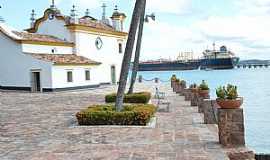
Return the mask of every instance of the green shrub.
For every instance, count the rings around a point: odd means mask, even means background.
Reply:
[[[130,94],[125,94],[124,99],[124,103],[140,103],[147,104],[151,98],[151,93],[147,92],[140,92],[136,93]],[[106,95],[105,98],[105,102],[108,103],[115,103],[116,99],[116,94],[114,93],[112,94]]]
[[[197,84],[195,83],[193,84],[192,84],[188,87],[191,89],[196,89],[197,88]]]
[[[209,90],[208,84],[207,84],[205,80],[202,80],[202,82],[199,87],[201,90]]]
[[[172,74],[171,81],[175,81],[177,78],[175,74],[173,76]]]
[[[227,87],[223,86],[224,87],[220,86],[220,87],[216,89],[216,93],[217,97],[223,99],[227,99],[234,100],[238,98],[238,95],[237,86],[236,86],[229,84],[228,83]]]
[[[88,108],[77,113],[76,115],[79,125],[146,125],[154,115],[156,111],[156,107],[153,105],[137,104],[139,105],[128,105],[124,106],[124,109],[120,112],[116,112],[114,105],[95,105],[91,106]]]

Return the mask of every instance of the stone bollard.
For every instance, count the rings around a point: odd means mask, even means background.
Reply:
[[[184,89],[186,89],[186,81],[182,80],[180,83],[181,89],[179,93],[180,96],[184,96]]]
[[[206,99],[210,99],[210,98],[209,94],[208,96],[204,97],[199,96],[198,99],[198,111],[199,113],[203,113],[204,111],[203,101]]]
[[[218,120],[219,136],[219,140],[222,145],[226,147],[244,146],[245,144],[245,138],[244,119],[243,108],[235,109],[223,109],[219,108],[218,111]]]
[[[175,80],[171,80],[171,88],[174,88],[176,81]]]
[[[173,83],[173,92],[176,92],[178,87],[178,85],[179,83],[175,81]]]
[[[139,83],[142,83],[142,79],[143,79],[141,75],[140,75],[138,79]]]
[[[219,107],[215,100],[208,99],[204,99],[202,103],[202,105],[204,116],[204,123],[207,124],[215,124],[219,123],[217,121],[217,110]]]
[[[185,97],[185,101],[190,101],[191,99],[191,90],[189,89],[184,89],[183,93]]]
[[[179,94],[180,93],[181,93],[182,88],[180,84],[181,83],[177,83],[175,87],[175,92]]]
[[[159,78],[155,78],[154,81],[155,79],[155,83],[159,83]]]
[[[191,106],[198,106],[198,93],[196,92],[192,92],[191,95]]]

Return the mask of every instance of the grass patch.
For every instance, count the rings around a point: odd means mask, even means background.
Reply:
[[[136,93],[130,94],[125,94],[124,99],[124,103],[140,103],[147,104],[151,98],[151,93],[147,92],[140,92]],[[115,103],[116,99],[116,93],[111,94],[107,95],[105,97],[105,102],[108,103]]]
[[[125,105],[123,110],[120,112],[116,112],[114,105],[110,104],[112,105],[97,105],[89,106],[88,108],[81,111],[76,114],[76,117],[78,121],[79,125],[136,125],[143,126],[147,124],[154,115],[156,112],[156,106],[148,104],[147,104]]]

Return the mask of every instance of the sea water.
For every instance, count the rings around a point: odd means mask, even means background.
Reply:
[[[191,71],[187,71],[145,72],[139,72],[138,75],[142,75],[144,79],[149,80],[156,77],[161,79],[160,80],[164,82],[168,82],[172,74],[176,74],[180,78],[186,80],[188,84],[192,83],[196,83],[200,84],[201,80],[206,80],[209,85],[211,89],[211,97],[214,98],[216,97],[215,93],[215,89],[221,85],[225,85],[229,83],[233,84],[238,86],[238,91],[240,96],[244,97],[244,102],[243,106],[244,110],[245,118],[246,140],[247,146],[256,151],[256,153],[270,153],[270,82],[270,68],[255,68],[249,69],[244,69],[223,70],[203,71],[197,70]]]

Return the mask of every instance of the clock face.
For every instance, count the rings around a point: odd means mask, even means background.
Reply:
[[[103,43],[100,37],[99,36],[96,40],[95,44],[97,48],[97,49],[101,49],[103,45]]]
[[[54,19],[54,15],[53,14],[49,14],[49,20],[53,20]]]
[[[100,37],[98,37],[95,42],[96,47],[97,49],[101,49],[103,45],[103,42]]]

